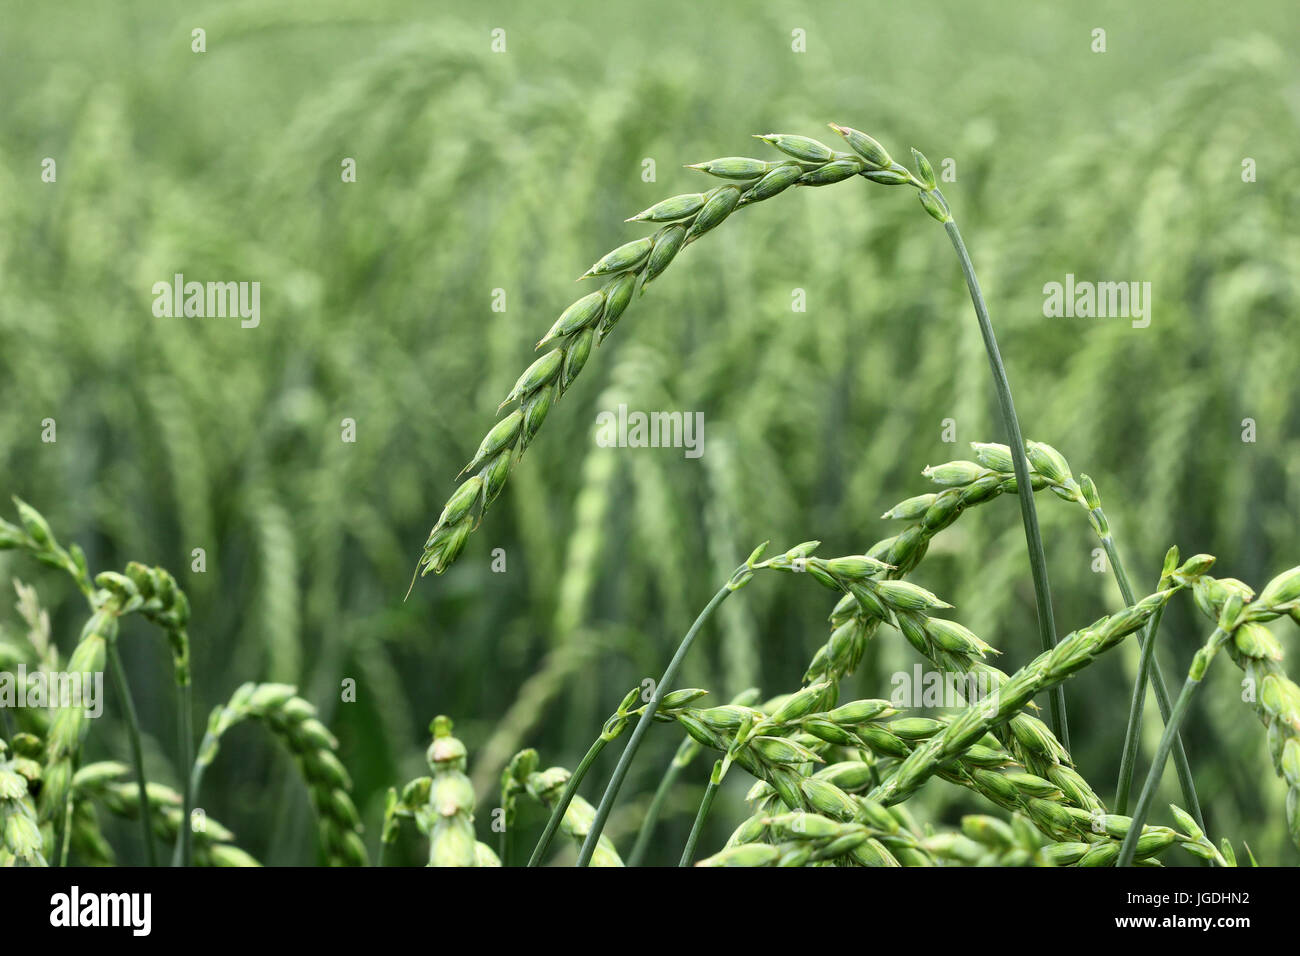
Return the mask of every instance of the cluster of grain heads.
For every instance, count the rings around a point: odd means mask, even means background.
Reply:
[[[144,792],[146,787],[140,731],[127,679],[116,648],[117,618],[137,612],[164,631],[170,647],[177,695],[179,749],[183,763],[189,765],[192,750],[189,640],[186,631],[190,611],[188,600],[168,571],[131,562],[124,573],[106,572],[91,578],[83,552],[75,545],[65,549],[56,540],[47,521],[33,508],[15,497],[21,527],[0,520],[0,549],[17,549],[27,552],[42,563],[67,573],[87,600],[93,615],[67,667],[74,672],[100,673],[109,663],[125,717],[141,801],[141,824],[149,863],[155,862],[150,811]],[[53,832],[66,815],[71,769],[87,727],[80,707],[58,706],[51,721],[45,776],[47,783],[40,798],[40,813],[48,848],[52,847]],[[186,813],[190,804],[187,791],[183,804]],[[189,862],[184,852],[180,862]]]
[[[808,702],[826,693],[827,685],[817,685],[767,704],[771,717],[756,708],[729,706],[689,710],[677,717],[695,741],[727,754],[761,781],[749,796],[768,812],[779,803],[791,810],[807,809],[845,821],[861,821],[862,798],[857,792],[879,782],[879,767],[862,759],[872,753],[883,761],[900,760],[946,729],[951,718],[894,717],[896,712],[885,700],[856,700],[825,711],[803,711]],[[1029,715],[1016,714],[1016,737],[1027,738],[1031,751],[1046,763],[1045,777],[1028,771],[989,733],[937,770],[940,777],[977,793],[1009,811],[1023,814],[1050,839],[1092,842],[1110,839],[1097,824],[1104,809],[1099,798],[1073,768],[1045,725]],[[890,828],[880,836],[889,852],[904,865],[916,865],[913,843]],[[861,759],[839,762],[817,768],[834,747],[850,747]],[[728,843],[751,842],[763,834],[753,818]],[[745,740],[762,741],[756,746],[746,746]]]
[[[106,761],[89,764],[79,769],[73,777],[73,794],[78,812],[93,807],[92,801],[113,815],[133,820],[140,816],[140,794],[135,784],[122,782],[130,768],[118,762]],[[191,828],[195,847],[194,860],[198,865],[226,867],[256,867],[262,864],[234,843],[234,834],[217,820],[205,816],[201,825]],[[186,819],[182,795],[171,788],[151,781],[146,789],[154,832],[165,844],[175,842]],[[100,834],[96,816],[88,813],[74,813],[70,838],[72,847],[90,858],[107,856],[106,862],[112,862],[112,852]]]
[[[603,726],[601,732],[571,775],[565,772],[566,782],[550,805],[552,813],[529,859],[528,866],[539,866],[544,859],[555,833],[565,825],[571,801],[577,800],[577,791],[590,768],[605,746],[623,734],[633,717],[639,718],[638,728],[651,721],[670,722],[691,703],[708,693],[701,689],[684,689],[671,691],[658,700],[652,696],[650,703],[642,703],[644,693],[639,686],[629,691]],[[514,788],[527,785],[527,775],[536,768],[536,756],[526,750],[512,759],[514,782],[504,786]],[[638,738],[634,732],[633,744]],[[588,824],[585,833],[592,827]]]
[[[553,767],[543,771],[531,770],[526,763],[518,771],[525,773],[523,783],[524,791],[548,809],[554,810],[567,788],[570,778],[569,770],[561,767]],[[560,830],[570,837],[580,846],[590,833],[596,814],[595,808],[579,794],[571,794],[559,825]],[[603,834],[599,838],[590,862],[590,866],[607,867],[620,867],[624,865],[611,840]]]
[[[127,604],[133,595],[121,594],[125,606],[129,606],[165,632],[172,655],[174,681],[178,687],[188,687],[191,683],[189,638],[186,629],[190,615],[189,601],[171,574],[161,567],[149,567],[137,562],[129,562],[122,576],[99,576],[97,582],[103,579],[104,586],[120,590],[123,583],[129,581],[139,604]]]
[[[42,823],[60,824],[71,790],[74,760],[90,727],[90,719],[84,706],[70,700],[54,710],[46,741],[45,764],[42,776],[43,782],[39,803],[39,816]],[[109,642],[116,639],[120,605],[114,596],[103,602],[83,627],[79,640],[66,665],[66,670],[71,673],[103,673],[105,666]],[[47,853],[53,845],[47,840]]]
[[[9,755],[6,742],[0,739],[0,866],[47,866],[35,805],[28,786],[40,780],[41,765],[34,759],[17,754]]]
[[[911,753],[871,794],[888,805],[905,800],[946,763],[960,755],[991,729],[1011,719],[1040,692],[1053,688],[1137,629],[1179,590],[1190,586],[1207,570],[1211,559],[1198,554],[1174,573],[1172,586],[1152,594],[1137,603],[1062,638],[1055,648],[1044,652],[1014,674],[986,699],[964,709],[941,731]]]
[[[745,157],[726,157],[688,166],[726,181],[708,192],[683,194],[661,201],[626,220],[661,224],[656,233],[623,244],[599,258],[579,279],[601,279],[603,286],[567,306],[535,348],[547,350],[523,372],[498,409],[517,405],[491,428],[460,475],[467,476],[450,497],[427,538],[415,574],[442,573],[457,557],[554,405],[571,386],[593,351],[613,329],[636,294],[661,275],[683,248],[723,223],[735,210],[772,198],[792,186],[824,187],[859,175],[877,184],[917,186],[927,211],[944,222],[950,218],[934,183],[933,170],[922,155],[914,150],[920,178],[892,160],[880,144],[862,132],[831,124],[853,150],[841,152],[805,136],[769,133],[757,136],[787,156],[775,162]]]
[[[367,861],[360,820],[350,795],[351,779],[336,755],[337,741],[317,718],[315,708],[296,694],[296,689],[289,685],[269,683],[257,684],[249,682],[238,688],[227,703],[214,708],[197,752],[190,785],[191,793],[197,795],[204,771],[217,757],[222,736],[232,727],[248,719],[258,720],[289,749],[302,775],[318,817],[322,843],[326,858],[331,865],[364,866]]]
[[[453,726],[451,718],[439,714],[430,725],[433,738],[427,752],[427,760],[432,773],[429,784],[427,802],[417,806],[415,818],[422,831],[427,833],[429,840],[428,867],[448,867],[501,866],[500,862],[492,848],[476,840],[473,811],[475,802],[472,784],[466,775],[467,755],[466,745],[452,734]]]
[[[828,865],[851,865],[872,867],[933,866],[936,862],[916,834],[904,826],[884,807],[865,799],[845,795],[845,809],[839,812],[825,813],[802,809],[771,815],[756,815],[743,825],[740,837],[717,853],[695,864],[708,867],[740,867]]]
[[[1044,853],[1043,841],[1025,816],[1016,814],[1007,822],[992,816],[974,814],[961,817],[960,830],[932,834],[924,839],[923,846],[937,858],[949,864],[968,866],[1018,866],[1053,865],[1053,861]]]
[[[959,622],[932,616],[932,612],[952,607],[927,590],[907,581],[879,577],[899,570],[895,565],[868,554],[826,560],[813,557],[787,562],[774,559],[765,566],[802,570],[826,586],[846,594],[832,616],[833,631],[829,642],[818,650],[804,677],[806,681],[833,682],[856,668],[869,638],[881,622],[893,624],[919,652],[943,671],[969,675],[975,688],[997,688],[1009,678],[985,659],[997,651]],[[1018,714],[1012,718],[1007,743],[1024,764],[1040,774],[1058,776],[1073,782],[1077,776],[1069,767],[1068,754],[1047,726],[1030,715]],[[1078,789],[1088,803],[1100,803],[1079,777]]]
[[[1197,606],[1217,623],[1216,634],[1196,656],[1191,675],[1199,682],[1216,651],[1222,646],[1243,672],[1254,709],[1266,729],[1268,747],[1275,771],[1287,784],[1286,813],[1289,832],[1294,843],[1300,847],[1300,687],[1287,675],[1283,665],[1283,646],[1264,624],[1285,617],[1300,625],[1300,565],[1275,576],[1257,595],[1240,580],[1203,577],[1192,587]]]
[[[968,506],[991,500],[1005,491],[1014,493],[1018,488],[1011,449],[1005,444],[973,442],[974,461],[957,460],[926,468],[924,474],[944,489],[940,492],[920,495],[901,502],[881,517],[912,522],[902,533],[879,542],[868,552],[898,564],[902,573],[913,569],[924,555],[931,537],[955,521]],[[1094,482],[1086,474],[1075,478],[1065,457],[1053,446],[1028,440],[1025,444],[1028,485],[1033,492],[1048,489],[1057,497],[1082,507],[1107,554],[1115,580],[1126,603],[1136,600]],[[1172,707],[1159,661],[1154,654],[1154,634],[1161,618],[1158,612],[1148,623],[1143,640],[1143,651],[1131,704],[1122,759],[1117,802],[1124,808],[1138,739],[1137,733],[1149,680],[1163,719],[1168,719]],[[1184,797],[1196,816],[1200,813],[1190,768],[1180,739],[1175,741],[1174,756]],[[870,622],[850,618],[846,626],[853,631],[871,630]],[[1170,558],[1176,563],[1176,551]]]
[[[81,592],[88,597],[94,591],[84,552],[78,545],[74,544],[65,549],[56,539],[46,519],[35,509],[19,498],[13,497],[21,527],[0,518],[0,550],[18,550],[27,552],[43,564],[64,571],[72,578]]]

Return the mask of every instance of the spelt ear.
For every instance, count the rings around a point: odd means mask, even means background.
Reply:
[[[862,175],[883,183],[922,186],[922,182],[893,162],[873,140],[856,131],[834,127],[848,138],[855,153],[839,152],[809,137],[776,133],[756,136],[785,155],[776,161],[745,157],[726,157],[688,166],[727,181],[709,192],[681,194],[652,205],[626,221],[663,223],[657,233],[624,243],[601,257],[579,279],[602,277],[607,280],[602,289],[577,300],[563,312],[536,346],[551,349],[522,374],[497,411],[517,402],[525,418],[515,454],[516,423],[508,417],[489,433],[461,475],[478,475],[486,488],[473,512],[462,514],[449,503],[430,532],[416,568],[417,576],[442,572],[456,560],[485,510],[502,490],[521,454],[535,436],[554,401],[563,396],[585,366],[593,349],[611,333],[639,287],[642,294],[670,265],[683,248],[716,229],[741,208],[770,199],[794,185],[825,186]]]

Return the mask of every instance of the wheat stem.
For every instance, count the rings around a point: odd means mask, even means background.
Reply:
[[[650,840],[667,798],[681,772],[690,762],[698,751],[700,746],[689,737],[683,740],[663,776],[658,786],[644,817],[632,850],[627,861],[628,868],[640,866],[648,849]]]
[[[1172,711],[1167,687],[1154,653],[1155,642],[1163,612],[1162,606],[1154,614],[1140,634],[1140,661],[1131,701],[1122,754],[1119,779],[1115,801],[1115,813],[1126,814],[1139,739],[1139,732],[1148,679],[1155,694],[1162,719],[1167,728]],[[1173,758],[1186,808],[1203,829],[1204,824],[1195,785],[1181,735],[1174,736]],[[1113,538],[1108,534],[1101,539],[1111,565],[1113,574],[1126,604],[1134,604],[1134,594]]]
[[[179,838],[173,852],[172,866],[189,867],[192,863],[192,815],[194,792],[193,774],[183,774],[182,797],[182,825],[178,834]],[[190,767],[194,764],[192,714],[192,687],[188,681],[177,687],[178,699],[178,734],[181,756],[181,768]]]
[[[678,865],[680,867],[690,866],[695,853],[695,849],[706,818],[720,784],[724,771],[724,760],[717,760],[714,765],[699,808]]]
[[[1022,436],[1008,380],[985,302],[970,258],[955,221],[950,217],[944,225],[958,257],[978,319],[981,333],[988,356],[1000,405],[1004,426],[1008,434],[1032,573],[1042,649],[1047,652],[1056,646],[1057,640],[1045,554],[1041,538]],[[1050,698],[1051,725],[1054,733],[1066,748],[1070,749],[1064,689],[1057,685]],[[936,188],[933,192],[943,199]]]
[[[609,740],[602,734],[596,740],[571,775],[560,798],[556,802],[546,826],[528,862],[527,867],[535,867],[540,865],[578,788],[590,767]]]
[[[724,600],[748,579],[751,567],[748,563],[739,567],[728,582],[714,595],[687,632],[657,685],[621,756],[599,804],[595,819],[579,853],[578,866],[588,865],[625,777],[664,696],[668,692],[682,662],[704,624]]]
[[[59,866],[67,868],[68,864],[71,842],[71,830],[74,813],[74,799],[71,789],[68,790],[65,802],[61,843],[59,854]]]
[[[1188,676],[1170,714],[1133,814],[1133,824],[1122,844],[1116,866],[1131,866],[1136,850],[1136,844],[1149,810],[1179,728],[1202,681]]]
[[[121,699],[128,732],[128,737],[140,798],[140,817],[147,864],[151,867],[157,866],[157,860],[148,797],[140,730],[136,711],[124,668],[119,653],[116,640],[108,641],[108,656],[117,691]]]

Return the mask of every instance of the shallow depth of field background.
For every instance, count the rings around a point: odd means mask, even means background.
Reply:
[[[538,746],[544,765],[574,766],[628,687],[659,672],[694,614],[756,543],[823,539],[823,555],[858,552],[892,531],[879,513],[927,487],[923,466],[965,456],[966,441],[1003,439],[978,329],[947,239],[909,191],[856,182],[791,192],[740,214],[685,252],[629,311],[560,404],[453,570],[402,598],[424,537],[538,338],[581,289],[572,280],[609,248],[650,231],[622,220],[661,198],[715,184],[681,163],[773,152],[749,134],[781,130],[835,141],[828,120],[871,131],[901,160],[910,145],[956,162],[957,182],[944,185],[985,287],[1027,437],[1051,442],[1097,482],[1138,591],[1151,590],[1168,545],[1219,555],[1217,573],[1257,585],[1300,560],[1300,360],[1296,166],[1300,145],[1296,23],[1289,3],[1129,5],[954,4],[948,13],[899,4],[728,3],[443,6],[388,3],[63,4],[8,11],[0,57],[0,491],[30,500],[103,571],[136,559],[172,568],[192,599],[197,723],[245,679],[297,682],[339,736],[374,850],[384,788],[423,773],[428,720],[447,712],[469,748],[485,840],[501,762],[522,745]],[[1213,837],[1247,841],[1261,862],[1296,864],[1261,726],[1239,696],[1239,672],[1223,657],[1189,722],[1188,747]],[[955,616],[1004,652],[998,664],[1013,671],[1038,648],[1019,508],[1005,495],[944,531],[913,578],[956,604]],[[724,698],[753,683],[770,695],[796,689],[835,598],[810,579],[762,575],[728,605],[698,646],[683,681]],[[288,759],[253,725],[230,736],[198,802],[268,864],[315,860],[311,812]],[[1112,795],[1137,649],[1130,642],[1067,685],[1077,766],[1106,799]],[[1062,633],[1119,606],[1112,579],[1092,571],[1094,540],[1081,511],[1047,496],[1038,499]],[[122,633],[154,778],[178,784],[169,662],[157,635],[135,622]],[[594,416],[623,402],[633,409],[704,412],[704,454],[595,447]],[[178,272],[193,280],[260,280],[262,321],[153,318],[150,286]],[[1153,283],[1153,321],[1043,318],[1043,284],[1076,278]],[[0,623],[15,630],[11,578],[37,583],[65,653],[81,628],[84,602],[56,573],[4,556]],[[609,830],[623,852],[681,732],[663,726],[642,753]],[[889,675],[920,660],[894,631],[882,630],[841,697],[889,696]],[[653,862],[676,861],[712,757],[691,767],[670,803]],[[1208,624],[1182,600],[1165,617],[1161,652],[1175,688]],[[911,805],[920,819],[948,825],[979,803],[937,780]],[[700,851],[713,852],[743,815],[744,773],[721,793]],[[86,759],[127,754],[112,697]],[[620,748],[609,748],[583,792],[595,803]],[[123,862],[139,861],[134,827],[111,831]],[[1151,822],[1165,823],[1177,791],[1171,770]],[[1297,672],[1300,647],[1294,627],[1275,625]],[[541,811],[525,807],[520,848],[540,829]],[[1161,727],[1152,702],[1144,729],[1148,755]],[[341,158],[357,159],[358,183],[340,183]],[[359,703],[339,703],[343,678],[358,681]],[[506,29],[508,53],[490,53],[490,29]],[[45,156],[57,159],[58,184],[39,182]],[[192,28],[207,29],[207,54],[190,53]],[[194,547],[207,549],[207,574],[188,571]],[[1090,52],[1092,28],[1106,28],[1108,53]],[[40,443],[43,418],[57,419],[57,444]],[[357,443],[340,441],[341,419],[357,420]],[[958,445],[941,441],[942,419],[955,418]],[[792,29],[807,30],[807,54],[791,52]],[[1242,183],[1243,158],[1258,162],[1258,182]],[[505,549],[507,573],[489,570],[494,548]],[[658,182],[642,182],[642,159],[655,159]],[[807,312],[791,312],[793,289],[806,290]],[[495,288],[506,289],[507,312],[490,310]],[[421,862],[413,835],[397,858]]]

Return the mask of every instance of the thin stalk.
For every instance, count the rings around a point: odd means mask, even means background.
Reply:
[[[640,865],[648,849],[651,836],[660,816],[667,797],[681,772],[689,762],[686,758],[687,753],[693,755],[697,746],[691,738],[687,737],[681,744],[665,772],[660,782],[638,832],[636,840],[627,861],[627,867],[636,867]]]
[[[696,846],[706,818],[724,774],[723,760],[716,761],[691,830],[678,865],[680,867],[689,867],[694,856]]]
[[[1115,801],[1115,814],[1126,814],[1139,739],[1139,734],[1148,681],[1155,694],[1162,719],[1167,726],[1172,709],[1167,686],[1154,652],[1155,643],[1164,608],[1159,606],[1140,633],[1141,658],[1131,701],[1122,754],[1119,780]],[[1199,826],[1204,827],[1199,801],[1186,752],[1180,734],[1175,734],[1172,754],[1186,810],[1193,816]],[[1135,604],[1135,596],[1113,538],[1105,534],[1101,539],[1111,565],[1113,574],[1126,605]]]
[[[183,811],[182,824],[178,831],[172,855],[171,866],[192,866],[192,810],[202,772],[194,763],[192,715],[192,687],[188,684],[181,684],[177,686],[178,700],[178,734],[182,765],[192,767],[191,772],[185,776],[183,783]]]
[[[385,858],[388,846],[387,842],[381,839],[377,856],[376,867],[385,867]],[[503,861],[503,867],[505,864],[503,859]]]
[[[199,759],[194,759],[186,783],[186,793],[191,804],[197,801],[203,777],[208,763]],[[177,842],[173,850],[173,865],[176,865],[178,859],[184,859],[185,851],[182,844],[191,838],[189,826],[183,826],[177,836]],[[213,748],[219,735],[215,735],[210,731],[206,731],[201,741],[198,750],[199,754],[209,754],[213,752]]]
[[[179,713],[178,718],[178,728],[181,759],[181,767],[187,767],[193,763],[192,690],[191,684],[187,681],[177,687]],[[180,856],[179,860],[173,857],[173,864],[188,867],[192,864],[192,814],[194,797],[191,778],[187,775],[183,782],[183,793],[182,814],[178,845]]]
[[[208,763],[195,759],[189,777],[189,788],[191,799],[197,801],[203,777]],[[200,754],[210,752],[215,740],[215,735],[207,731],[199,747]]]
[[[565,814],[573,797],[590,767],[609,740],[602,734],[596,740],[570,777],[566,786],[555,805],[545,828],[528,862],[527,867],[535,867],[540,865]]]
[[[683,639],[657,685],[621,756],[598,807],[596,816],[579,853],[578,866],[588,866],[625,777],[664,696],[668,692],[682,662],[702,627],[716,609],[737,586],[738,577],[750,570],[743,564],[728,582],[716,593],[697,618]]]
[[[981,333],[989,360],[1012,456],[1035,593],[1041,644],[1043,651],[1052,650],[1057,640],[1045,554],[1041,538],[1022,435],[1005,369],[989,315],[972,263],[955,221],[949,218],[945,227],[959,260],[977,316]],[[1050,696],[1050,715],[1053,732],[1066,749],[1070,749],[1064,689],[1059,685]]]
[[[70,833],[74,808],[72,790],[70,787],[65,802],[65,809],[59,861],[59,866],[67,868],[68,864],[71,840]]]
[[[106,643],[111,668],[117,691],[122,701],[139,793],[140,807],[139,812],[147,864],[151,867],[157,867],[157,858],[153,838],[151,815],[148,798],[140,729],[132,697],[115,639]]]
[[[1121,867],[1132,865],[1137,843],[1179,728],[1189,709],[1193,698],[1202,681],[1189,676],[1186,680],[1167,722],[1133,815],[1131,824],[1122,845],[1116,865]]]

